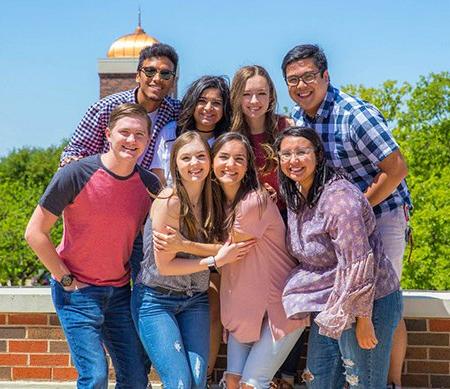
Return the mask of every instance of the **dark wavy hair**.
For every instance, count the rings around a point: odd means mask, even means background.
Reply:
[[[317,163],[313,183],[306,198],[301,193],[296,182],[285,175],[281,170],[279,160],[278,169],[278,176],[280,187],[280,192],[289,209],[298,214],[306,206],[312,208],[318,201],[323,191],[325,184],[331,180],[337,178],[345,178],[343,174],[334,168],[327,165],[326,162],[324,146],[319,136],[314,129],[306,127],[288,127],[286,130],[279,134],[274,143],[274,148],[277,154],[280,150],[280,146],[283,139],[287,137],[301,137],[307,139],[312,143]]]
[[[199,99],[204,91],[209,88],[219,89],[223,104],[223,115],[220,121],[216,125],[214,129],[214,136],[217,138],[223,133],[229,130],[231,115],[230,92],[228,80],[223,76],[212,76],[206,75],[198,79],[191,84],[185,94],[182,100],[182,109],[179,118],[176,132],[177,136],[187,131],[197,131],[194,115],[195,108]]]
[[[168,44],[160,43],[156,43],[151,46],[146,47],[142,49],[139,56],[138,65],[137,70],[141,69],[143,62],[147,59],[158,57],[166,57],[173,63],[175,72],[177,70],[178,62],[178,56],[174,48]]]
[[[217,220],[223,227],[223,233],[225,234],[231,230],[235,219],[235,214],[237,206],[242,199],[251,191],[256,191],[260,194],[259,201],[260,214],[266,205],[267,199],[267,193],[263,187],[261,187],[257,174],[254,152],[248,139],[242,134],[235,132],[228,132],[219,137],[214,144],[212,151],[213,164],[215,158],[225,144],[231,141],[239,141],[244,145],[247,155],[247,169],[234,200],[230,207],[231,211],[227,216],[225,210],[226,198],[223,190],[216,177],[212,180],[213,186],[213,191],[221,195],[216,198],[220,201],[215,207]]]

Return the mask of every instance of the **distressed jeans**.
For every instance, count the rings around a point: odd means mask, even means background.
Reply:
[[[148,381],[144,361],[145,353],[140,342],[132,320],[130,308],[130,286],[117,287],[109,286],[90,286],[74,291],[68,292],[57,282],[52,279],[51,284],[52,298],[58,317],[67,339],[73,361],[78,372],[77,389],[106,389],[108,385],[108,364],[104,348],[105,345],[111,357],[115,369],[117,389],[145,389]]]
[[[176,389],[205,388],[209,351],[209,309],[208,296],[206,292],[196,293],[192,296],[161,293],[154,289],[138,283],[133,289],[132,296],[132,308],[133,318],[142,342],[161,380],[163,387],[169,389]]]
[[[312,322],[308,344],[307,367],[302,376],[309,389],[342,389],[346,382],[351,389],[385,389],[387,380],[392,339],[393,334],[402,315],[402,298],[401,291],[397,291],[374,301],[372,319],[378,343],[374,349],[366,350],[359,347],[355,333],[355,324],[350,328],[342,333],[341,337],[337,340],[319,334],[319,329],[316,323]]]

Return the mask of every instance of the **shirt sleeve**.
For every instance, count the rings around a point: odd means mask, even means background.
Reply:
[[[156,169],[156,168],[165,170],[169,168],[165,159],[170,159],[170,151],[168,147],[168,142],[173,142],[176,138],[176,122],[172,121],[163,127],[156,140],[155,147],[155,151],[152,162],[149,169]]]
[[[65,208],[72,202],[78,193],[80,185],[77,181],[76,172],[76,168],[79,162],[74,162],[58,170],[47,187],[43,195],[39,201],[39,205],[41,206],[56,216],[60,216]]]
[[[240,202],[237,209],[233,228],[236,232],[248,235],[258,239],[262,237],[270,223],[271,217],[271,212],[276,205],[271,200],[267,199],[264,201],[263,195],[256,192],[251,192],[243,199]]]
[[[371,210],[363,206],[364,199],[363,194],[359,195],[356,188],[342,187],[329,193],[324,199],[323,211],[326,222],[326,230],[332,242],[338,260],[335,279],[333,288],[325,307],[318,315],[315,320],[319,327],[319,334],[338,339],[343,331],[351,327],[357,317],[371,317],[375,290],[374,269],[374,257],[369,241],[368,233],[363,213]]]
[[[387,123],[381,113],[374,106],[367,106],[359,109],[354,112],[351,118],[351,136],[356,147],[359,151],[369,159],[372,164],[377,165],[388,156],[399,148],[388,127]]]
[[[83,158],[87,156],[97,154],[102,152],[105,144],[105,130],[108,124],[109,117],[109,113],[107,108],[101,100],[90,107],[80,122],[68,145],[64,149],[61,156],[61,161],[65,158],[74,156]]]

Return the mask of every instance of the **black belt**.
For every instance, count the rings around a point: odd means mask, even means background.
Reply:
[[[188,296],[188,295],[187,291],[178,291],[161,287],[159,286],[153,286],[150,288],[157,292],[165,295],[180,296]]]

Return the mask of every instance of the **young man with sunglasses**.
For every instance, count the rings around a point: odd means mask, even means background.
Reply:
[[[328,162],[336,167],[344,169],[350,176],[352,180],[364,193],[372,206],[377,219],[377,226],[380,232],[385,252],[390,259],[400,280],[408,227],[406,219],[411,205],[410,195],[404,179],[409,171],[397,144],[390,131],[384,118],[377,108],[367,102],[346,94],[331,85],[326,56],[318,46],[308,44],[297,46],[290,50],[283,59],[282,67],[283,75],[288,87],[289,94],[296,104],[292,115],[297,125],[314,128],[322,138]],[[406,349],[406,327],[402,320],[394,336],[389,377],[389,383],[398,388],[401,383],[401,371]],[[310,370],[319,369],[327,369],[327,366],[309,366]]]
[[[140,54],[136,76],[137,88],[107,96],[92,105],[83,117],[69,143],[65,148],[61,156],[61,167],[71,161],[102,152],[106,152],[109,147],[105,135],[105,131],[111,113],[114,108],[124,103],[136,103],[142,105],[147,111],[153,124],[151,138],[148,148],[138,162],[142,167],[149,169],[153,157],[156,138],[160,131],[167,123],[178,119],[180,108],[180,102],[168,96],[174,85],[179,56],[171,46],[161,43],[157,43],[143,49]]]

